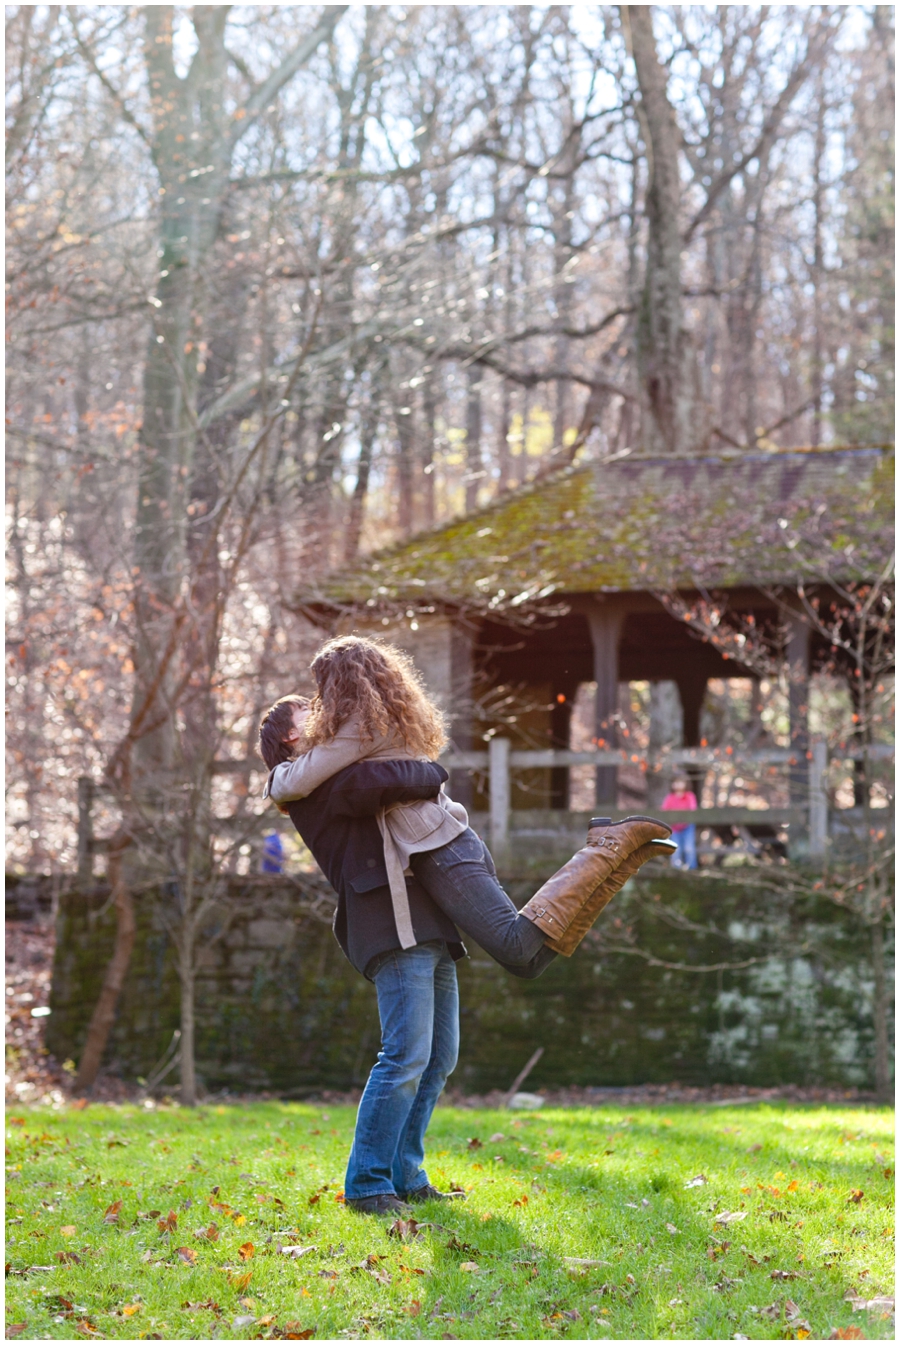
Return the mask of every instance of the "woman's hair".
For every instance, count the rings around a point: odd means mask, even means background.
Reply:
[[[308,698],[294,693],[280,699],[263,715],[259,727],[258,749],[269,771],[281,763],[292,759],[296,754],[296,745],[283,741],[294,727],[293,706],[298,704],[305,708],[310,704]]]
[[[306,741],[310,747],[331,741],[344,723],[351,718],[357,718],[364,743],[395,731],[411,754],[436,758],[446,742],[443,715],[427,696],[418,672],[407,654],[393,646],[357,636],[349,635],[331,639],[321,646],[311,665],[318,689],[312,700],[306,728]]]

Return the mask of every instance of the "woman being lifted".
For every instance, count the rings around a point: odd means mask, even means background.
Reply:
[[[311,702],[295,695],[281,699],[265,714],[260,727],[260,751],[270,771],[265,792],[288,815],[339,895],[334,932],[351,963],[376,985],[383,1044],[361,1099],[345,1185],[346,1206],[366,1214],[403,1210],[403,1202],[441,1198],[422,1168],[425,1132],[437,1098],[456,1062],[459,1034],[455,961],[465,955],[456,926],[470,935],[513,976],[538,977],[558,954],[570,957],[610,899],[649,858],[674,852],[670,827],[654,818],[592,819],[586,846],[551,877],[519,912],[500,885],[489,850],[469,825],[465,809],[442,791],[448,774],[435,761],[446,741],[441,713],[428,697],[410,659],[398,649],[354,635],[326,641],[311,664],[317,690]]]

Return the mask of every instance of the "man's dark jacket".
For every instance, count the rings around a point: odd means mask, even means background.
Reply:
[[[401,947],[397,933],[384,859],[383,840],[374,814],[392,804],[436,797],[448,774],[439,764],[421,761],[377,759],[351,765],[322,784],[306,798],[285,803],[295,827],[340,898],[334,920],[334,934],[351,964],[364,974],[369,963],[377,954]],[[418,943],[434,940],[445,941],[455,961],[466,955],[456,927],[414,878],[407,877],[407,889],[414,932]]]

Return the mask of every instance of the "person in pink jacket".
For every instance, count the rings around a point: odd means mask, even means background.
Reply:
[[[678,849],[672,860],[673,867],[683,867],[689,869],[698,868],[696,845],[696,825],[686,823],[673,823],[673,840],[677,843]],[[699,807],[695,793],[690,788],[686,776],[679,774],[672,779],[672,787],[661,805],[663,811],[694,811]]]

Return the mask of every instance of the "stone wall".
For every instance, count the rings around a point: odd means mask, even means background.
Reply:
[[[758,893],[730,879],[667,873],[622,893],[609,917],[631,925],[638,945],[663,962],[718,963],[757,955],[765,960],[744,970],[697,974],[668,970],[631,955],[601,955],[586,945],[571,959],[560,959],[536,982],[509,977],[470,942],[471,958],[460,965],[462,1049],[454,1084],[473,1092],[506,1086],[537,1045],[546,1050],[528,1085],[625,1085],[643,1082],[872,1085],[872,1037],[869,935],[846,912],[826,900]],[[378,1027],[374,988],[347,965],[326,923],[329,898],[321,879],[235,878],[222,909],[205,933],[197,991],[199,1073],[206,1088],[272,1089],[298,1097],[319,1087],[342,1088],[362,1084],[378,1050]],[[138,932],[132,965],[109,1050],[108,1067],[126,1077],[147,1077],[168,1046],[178,1022],[178,989],[164,915],[176,898],[156,889],[136,896]],[[66,891],[57,896],[57,940],[47,1044],[58,1059],[77,1059],[111,946],[114,919],[103,887],[88,892]],[[674,926],[657,913],[665,908],[696,925],[711,925],[743,936],[739,946],[713,934]],[[513,897],[521,904],[534,886],[509,884]]]

